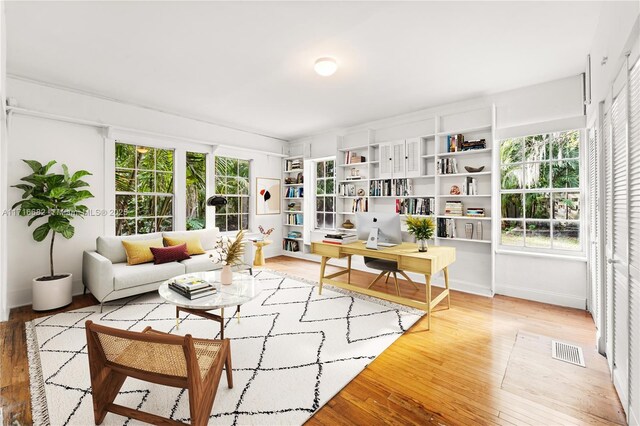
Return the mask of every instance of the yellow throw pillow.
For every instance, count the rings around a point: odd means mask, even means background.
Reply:
[[[205,254],[205,250],[204,250],[198,237],[184,238],[178,238],[164,237],[164,242],[165,246],[175,246],[183,244],[187,244],[187,251],[190,256],[202,254]]]
[[[128,265],[135,265],[154,261],[154,256],[150,249],[152,247],[164,247],[163,242],[161,238],[156,238],[156,239],[133,241],[129,241],[123,240],[122,243],[126,252]]]

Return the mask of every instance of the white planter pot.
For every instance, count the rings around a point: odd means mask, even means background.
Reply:
[[[63,278],[45,281],[40,281],[36,278],[32,280],[32,290],[33,310],[38,311],[45,311],[59,308],[70,304],[72,300],[72,274],[67,274]]]

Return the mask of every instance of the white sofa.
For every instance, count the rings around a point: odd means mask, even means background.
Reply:
[[[96,251],[85,251],[83,255],[83,267],[82,274],[84,286],[102,303],[112,300],[157,290],[164,281],[178,275],[188,273],[214,270],[222,268],[222,263],[217,263],[208,256],[213,253],[216,243],[220,236],[219,228],[212,228],[203,230],[163,232],[129,236],[97,237]],[[163,237],[180,238],[188,238],[197,235],[206,254],[196,255],[183,261],[160,264],[148,263],[136,265],[128,265],[122,240],[130,241],[154,239]],[[243,261],[245,268],[251,269],[252,261],[252,244],[246,241]]]

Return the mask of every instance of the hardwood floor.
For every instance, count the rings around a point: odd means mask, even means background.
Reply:
[[[309,420],[308,425],[397,424],[427,424],[450,425],[464,424],[537,425],[580,424],[625,424],[624,415],[607,372],[606,360],[595,351],[595,332],[592,320],[588,312],[501,296],[488,298],[453,291],[451,310],[437,310],[433,315],[431,332],[426,330],[426,316],[419,321],[323,407]],[[12,310],[10,321],[0,324],[2,351],[0,362],[0,407],[4,410],[4,424],[31,424],[28,368],[24,327],[24,322],[51,313],[37,314],[27,307]],[[523,366],[541,356],[538,349],[513,351],[518,333],[551,337],[581,345],[587,361],[587,369],[558,362],[558,367],[545,373],[535,374]],[[300,277],[317,280],[319,269],[318,263],[281,256],[267,260],[266,267]],[[352,274],[352,282],[365,287],[376,276],[355,270]],[[91,295],[75,297],[68,311],[97,303]],[[417,290],[402,280],[401,293],[417,298],[424,298],[424,287]],[[374,289],[395,292],[392,280],[387,285],[381,279]],[[575,393],[575,398],[557,398],[562,389]],[[508,367],[509,387],[503,386]],[[583,400],[589,398],[588,411]],[[535,391],[546,387],[550,392]],[[339,269],[328,265],[330,272]]]

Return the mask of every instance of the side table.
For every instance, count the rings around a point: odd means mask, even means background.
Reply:
[[[256,240],[258,241],[253,241],[253,244],[256,248],[253,265],[256,266],[264,266],[265,264],[265,260],[263,251],[263,247],[268,245],[272,243],[272,241],[270,240]]]

